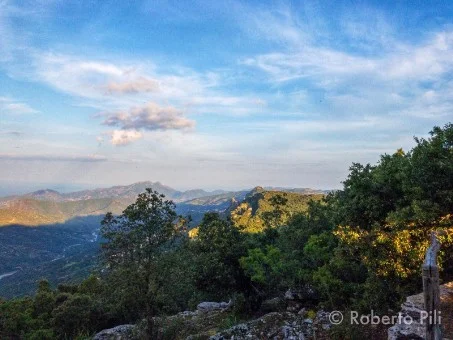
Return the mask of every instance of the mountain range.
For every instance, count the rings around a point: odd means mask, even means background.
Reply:
[[[89,190],[85,190],[67,193],[63,193],[50,189],[39,190],[20,196],[9,196],[0,200],[8,200],[20,198],[27,198],[39,200],[53,201],[57,202],[96,199],[108,198],[119,199],[127,199],[134,200],[138,194],[144,192],[146,188],[152,188],[175,202],[181,202],[200,197],[220,194],[226,192],[222,190],[217,190],[209,192],[201,189],[196,189],[184,191],[181,191],[174,189],[159,182],[144,181],[131,184],[132,185],[116,186],[105,188],[98,188]]]
[[[24,195],[17,195],[0,198],[0,226],[15,225],[33,226],[63,223],[72,218],[83,216],[103,215],[109,211],[118,214],[136,199],[137,195],[144,192],[146,188],[152,188],[177,203],[177,212],[184,215],[191,214],[195,221],[199,220],[206,211],[223,211],[229,207],[233,199],[240,202],[250,190],[234,191],[226,191],[222,190],[208,191],[197,189],[182,191],[177,190],[158,182],[145,181],[127,185],[64,193],[49,189],[38,190]],[[281,191],[300,194],[324,194],[325,191],[306,188],[297,188],[289,189],[268,187],[266,191]]]

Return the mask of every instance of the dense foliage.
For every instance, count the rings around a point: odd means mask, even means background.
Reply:
[[[151,190],[143,194],[117,218],[108,213],[103,222],[103,234],[106,239],[103,269],[78,285],[60,286],[53,291],[45,281],[40,282],[36,297],[0,301],[0,337],[33,339],[72,338],[89,334],[108,326],[147,319],[151,335],[153,316],[174,313],[194,306],[202,300],[234,300],[236,314],[244,316],[256,312],[264,300],[283,294],[289,288],[298,291],[309,305],[333,309],[355,309],[385,312],[397,306],[405,296],[421,290],[420,267],[432,231],[438,231],[443,244],[440,263],[444,280],[453,279],[453,125],[449,124],[442,128],[434,128],[429,139],[416,139],[416,146],[407,153],[399,150],[392,155],[383,155],[377,165],[352,164],[343,189],[330,194],[325,199],[308,202],[305,213],[292,214],[283,195],[272,198],[273,208],[262,213],[262,232],[247,233],[233,221],[213,213],[206,213],[193,239],[188,237],[183,223],[176,215],[173,204]]]

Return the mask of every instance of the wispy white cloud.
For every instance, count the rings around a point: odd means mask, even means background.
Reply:
[[[113,82],[109,83],[106,87],[106,91],[110,94],[128,94],[133,93],[152,92],[156,91],[160,88],[157,80],[149,79],[144,77],[140,77],[131,81],[119,82]]]
[[[421,45],[407,45],[401,44],[381,57],[375,57],[359,56],[355,54],[337,50],[327,47],[311,45],[303,45],[295,51],[291,50],[284,52],[276,52],[259,55],[244,59],[243,64],[256,67],[271,75],[271,81],[283,82],[300,78],[308,78],[319,85],[337,83],[344,83],[353,77],[372,78],[385,82],[396,80],[410,81],[415,79],[420,81],[437,79],[441,75],[453,71],[453,31],[434,34],[432,39]],[[360,78],[356,82],[360,84]]]
[[[78,155],[73,156],[67,155],[61,155],[29,154],[0,154],[0,160],[19,161],[40,161],[63,162],[103,162],[107,160],[107,158],[103,156],[97,155],[82,156]]]
[[[274,32],[271,39],[284,42],[269,48],[269,52],[242,58],[241,63],[267,76],[268,83],[281,87],[290,86],[321,91],[325,105],[316,105],[321,112],[332,110],[343,116],[351,116],[359,114],[370,114],[426,117],[445,117],[453,102],[453,92],[441,90],[450,87],[448,82],[453,71],[453,31],[446,29],[428,34],[417,42],[408,43],[398,39],[390,24],[381,15],[376,15],[375,20],[368,27],[373,27],[373,33],[366,38],[368,30],[362,31],[363,20],[349,18],[341,25],[344,41],[356,41],[361,45],[356,49],[337,44],[331,39],[316,39],[323,35],[338,36],[337,33],[326,31],[310,31],[306,22],[302,24],[292,11],[274,12],[265,11],[257,16],[266,18],[266,27],[257,22],[256,15],[248,22],[265,35],[268,30]],[[363,43],[376,53],[371,53],[366,49],[361,49]],[[431,100],[425,97],[431,93]],[[313,99],[308,96],[307,100]]]
[[[8,114],[12,115],[31,114],[39,112],[28,105],[28,104],[14,100],[13,98],[7,97],[0,97],[0,114]]]
[[[122,60],[111,56],[106,58],[89,58],[73,55],[32,50],[30,54],[31,64],[24,69],[18,66],[12,67],[13,73],[45,83],[58,91],[78,97],[80,105],[96,108],[101,111],[123,109],[133,106],[140,102],[152,101],[162,105],[171,105],[178,109],[197,114],[234,115],[247,115],[262,112],[265,107],[265,101],[260,94],[253,94],[239,93],[230,89],[232,81],[227,71],[218,72],[210,71],[202,72],[183,67],[174,66],[164,71],[159,66],[148,61],[130,59]]]

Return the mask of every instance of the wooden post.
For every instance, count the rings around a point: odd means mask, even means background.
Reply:
[[[428,314],[428,318],[423,322],[426,322],[426,335],[425,339],[430,340],[442,340],[442,334],[441,325],[439,324],[440,298],[439,275],[439,270],[437,264],[437,254],[440,249],[440,244],[436,234],[434,231],[431,235],[431,243],[426,253],[425,260],[422,267],[424,300],[425,309]]]

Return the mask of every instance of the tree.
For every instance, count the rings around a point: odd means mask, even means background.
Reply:
[[[426,139],[420,138],[415,138],[417,145],[411,152],[411,170],[407,177],[406,188],[412,199],[411,209],[416,219],[431,222],[441,216],[452,213],[453,199],[453,123],[448,123],[442,128],[436,126],[430,133],[431,138]]]
[[[195,284],[202,297],[210,299],[222,299],[230,297],[236,293],[243,293],[247,294],[250,287],[249,281],[245,276],[239,264],[239,259],[246,254],[245,240],[246,235],[242,233],[229,221],[221,219],[217,213],[206,213],[199,227],[197,236],[191,243],[190,247],[194,260],[194,270]]]
[[[270,203],[273,209],[273,210],[261,213],[261,216],[266,229],[276,228],[276,227],[280,226],[284,215],[287,214],[285,207],[288,201],[289,200],[285,197],[286,193],[278,194],[270,198]]]
[[[112,287],[120,295],[125,294],[136,301],[128,301],[140,308],[138,316],[147,318],[148,332],[151,337],[154,331],[153,326],[153,318],[158,311],[156,298],[164,283],[158,278],[158,269],[159,259],[165,252],[169,250],[178,230],[178,217],[175,211],[175,204],[169,200],[165,200],[165,196],[149,188],[145,192],[139,195],[136,202],[127,207],[121,215],[116,217],[109,212],[102,221],[101,234],[107,240],[103,245],[103,252],[106,265],[113,274],[114,281]]]
[[[60,338],[74,338],[77,334],[88,333],[93,329],[95,329],[96,322],[99,316],[99,314],[91,297],[84,294],[74,294],[69,297],[57,307],[53,311],[53,324],[55,332],[59,335]]]
[[[269,296],[276,292],[282,279],[283,264],[281,251],[273,245],[267,245],[264,250],[257,248],[249,249],[247,256],[242,257],[239,262],[246,274],[250,276],[251,281],[259,285],[260,289],[257,288],[260,294],[264,296]]]
[[[446,124],[444,128],[434,127],[428,139],[415,139],[417,145],[406,154],[400,148],[392,155],[383,155],[376,166],[353,164],[343,190],[331,195],[327,203],[332,207],[337,225],[334,234],[339,244],[330,261],[314,273],[313,277],[319,288],[332,306],[344,305],[350,307],[354,303],[354,308],[373,309],[377,311],[397,307],[400,298],[420,290],[420,264],[423,260],[431,231],[443,231],[443,251],[440,255],[440,265],[446,269],[443,275],[451,275],[451,267],[443,260],[452,246],[452,224],[451,219],[453,199],[453,124]],[[388,286],[394,287],[390,290],[381,289]],[[332,290],[342,294],[331,295]]]

